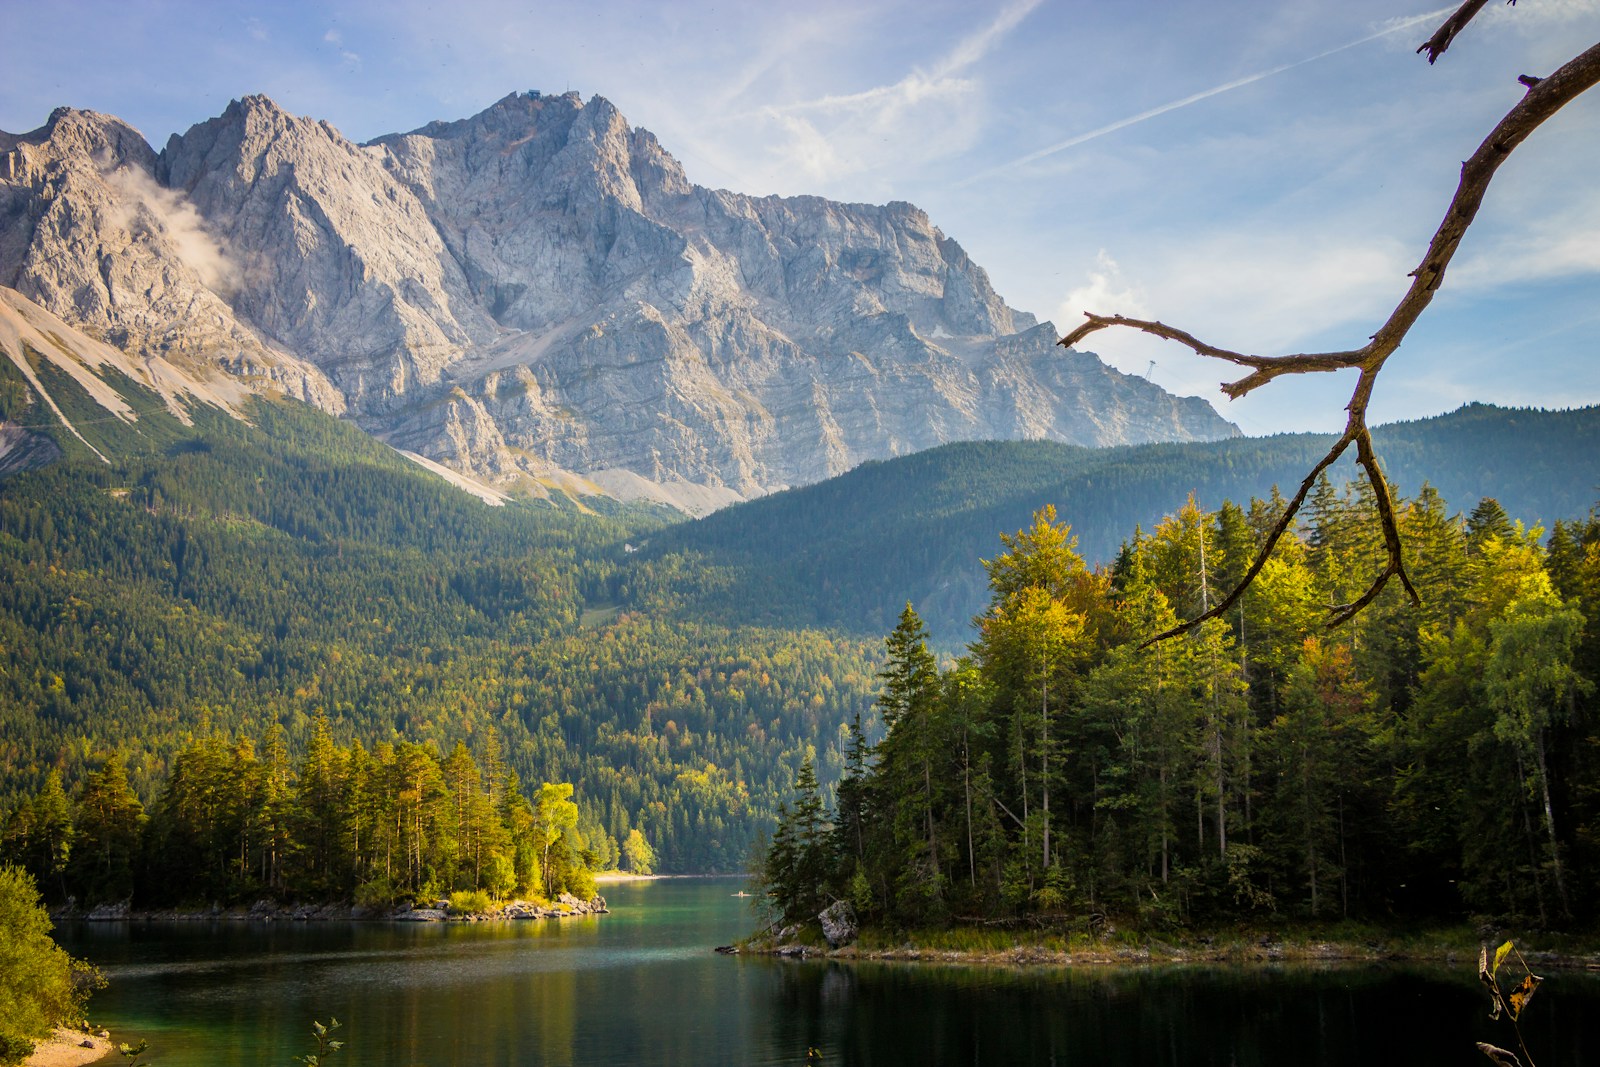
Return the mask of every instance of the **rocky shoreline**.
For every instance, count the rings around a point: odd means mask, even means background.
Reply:
[[[717,953],[840,960],[925,962],[970,965],[1025,966],[1247,964],[1311,963],[1316,964],[1403,962],[1472,967],[1478,961],[1480,948],[1514,940],[1520,947],[1543,941],[1543,948],[1521,950],[1527,964],[1543,968],[1600,971],[1600,953],[1592,936],[1529,937],[1521,932],[1488,925],[1473,931],[1439,931],[1432,935],[1370,930],[1359,941],[1325,931],[1287,929],[1200,933],[1170,938],[1147,937],[1119,940],[1110,926],[1079,936],[1010,934],[987,946],[950,944],[945,932],[928,931],[919,944],[917,934],[887,935],[880,929],[862,929],[851,906],[837,901],[810,921],[761,932],[733,945],[718,946]]]
[[[106,903],[85,910],[71,904],[50,912],[55,921],[114,922],[229,921],[252,922],[383,921],[400,922],[470,922],[557,919],[609,913],[605,898],[597,894],[586,901],[564,892],[552,902],[544,903],[519,899],[506,902],[491,912],[456,911],[447,900],[439,900],[432,906],[401,905],[392,909],[376,909],[343,903],[289,904],[263,899],[247,907],[224,907],[218,904],[204,910],[180,909],[135,909],[127,902]]]
[[[1428,964],[1475,968],[1477,953],[1452,946],[1377,946],[1331,942],[1276,942],[1208,947],[1156,944],[1140,947],[1120,946],[1057,948],[1044,945],[1021,943],[1005,949],[988,950],[956,949],[919,945],[909,941],[890,947],[864,947],[859,944],[837,947],[800,941],[767,939],[717,947],[717,953],[759,955],[798,959],[1034,967],[1277,964],[1331,964],[1394,963]],[[1539,969],[1600,971],[1600,953],[1532,952],[1524,954],[1528,964]]]

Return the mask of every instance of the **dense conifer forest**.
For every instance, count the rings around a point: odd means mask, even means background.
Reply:
[[[276,728],[290,764],[297,767],[324,716],[335,745],[368,751],[418,744],[440,760],[462,743],[481,765],[493,745],[523,782],[572,782],[588,845],[616,849],[639,829],[665,871],[739,870],[771,823],[775,805],[805,758],[839,765],[838,725],[870,704],[877,642],[672,617],[673,589],[629,572],[624,545],[662,527],[659,513],[538,503],[494,508],[422,471],[356,430],[296,405],[257,403],[249,424],[201,410],[193,427],[146,417],[137,448],[96,437],[117,460],[107,465],[79,448],[58,464],[0,481],[0,812],[18,813],[56,772],[70,797],[113,760],[152,817],[186,752],[251,743],[264,753]],[[46,894],[59,894],[60,879],[42,879]]]
[[[780,922],[805,921],[834,900],[848,900],[866,921],[894,927],[1036,916],[1116,916],[1149,929],[1254,916],[1379,919],[1493,916],[1558,927],[1594,920],[1600,893],[1600,717],[1600,516],[1530,530],[1488,498],[1459,515],[1431,488],[1402,503],[1400,520],[1420,607],[1392,587],[1351,622],[1331,631],[1321,625],[1330,608],[1359,596],[1385,556],[1364,483],[1341,492],[1325,479],[1317,487],[1302,529],[1277,551],[1229,617],[1146,647],[1148,638],[1198,614],[1238,580],[1281,505],[1273,499],[1206,512],[1190,503],[1149,531],[1135,531],[1110,567],[1088,568],[1052,508],[1044,508],[985,562],[990,598],[966,656],[939,663],[917,612],[907,604],[888,640],[877,708],[889,730],[881,742],[856,723],[844,776],[830,804],[811,767],[803,767],[762,867],[766,894]]]
[[[515,893],[550,899],[567,892],[588,900],[595,892],[594,872],[616,867],[621,849],[604,829],[582,817],[570,783],[546,783],[527,795],[491,733],[482,770],[461,741],[442,761],[431,746],[408,742],[340,747],[332,741],[327,717],[318,715],[303,760],[291,762],[281,725],[268,726],[260,745],[214,733],[192,741],[177,754],[149,812],[128,783],[123,757],[114,753],[68,797],[59,772],[51,770],[42,789],[13,811],[4,828],[4,850],[57,902],[133,901],[142,906],[248,903],[259,899],[351,901],[376,910],[409,900],[498,900]]]
[[[1554,916],[1584,910],[1589,844],[1595,521],[1558,522],[1547,538],[1512,523],[1496,505],[1420,489],[1405,505],[1423,609],[1384,599],[1351,627],[1326,634],[1318,620],[1368,573],[1376,543],[1359,492],[1322,488],[1300,538],[1279,555],[1229,624],[1137,654],[1138,637],[1198,608],[1234,578],[1276,505],[1267,475],[1320,445],[1309,439],[1094,453],[1055,445],[955,445],[687,523],[658,511],[586,499],[485,506],[344,424],[292,404],[253,402],[247,423],[201,408],[187,426],[153,402],[135,425],[103,417],[64,380],[54,388],[88,441],[57,434],[62,461],[0,482],[0,854],[27,864],[48,896],[158,903],[405,896],[514,885],[535,891],[632,850],[668,872],[743,870],[767,839],[797,779],[809,824],[782,826],[776,845],[821,863],[824,822],[854,828],[855,848],[912,877],[829,853],[793,903],[846,894],[875,916],[922,920],[1069,906],[1133,908],[1179,919],[1257,905],[1312,913],[1497,909]],[[1540,435],[1587,441],[1594,414],[1468,410],[1390,439],[1398,464],[1432,465],[1453,484],[1508,485],[1477,442],[1521,459],[1517,517],[1547,519],[1584,491],[1536,456]],[[1544,711],[1511,711],[1511,689],[1488,688],[1510,608],[1584,629],[1527,637],[1557,642]],[[540,782],[573,787],[555,875],[529,859],[526,811],[546,797]],[[1208,513],[1193,505],[1149,527],[1108,526],[1132,500],[1162,515],[1179,483],[1222,496],[1239,479],[1262,488]],[[972,629],[946,576],[955,557],[987,587]],[[924,657],[918,620],[882,610],[891,594],[945,620],[946,636]],[[910,752],[921,753],[922,809],[900,808]],[[1103,546],[1094,567],[1066,548],[1066,522]],[[883,695],[885,663],[917,681]],[[1059,497],[1060,518],[1033,522],[1026,515]],[[40,414],[7,392],[14,419]],[[466,859],[461,813],[476,810]]]

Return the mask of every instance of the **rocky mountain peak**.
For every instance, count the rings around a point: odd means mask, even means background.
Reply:
[[[113,116],[61,107],[40,130],[21,136],[3,135],[10,147],[0,161],[0,282],[94,338],[140,358],[170,358],[178,364],[216,374],[219,368],[260,387],[281,389],[333,411],[343,410],[344,401],[322,374],[236,318],[228,299],[243,281],[239,263],[224,249],[186,195],[161,185],[162,161],[138,132]]]
[[[914,204],[843,204],[815,197],[757,197],[696,186],[650,131],[632,127],[608,99],[512,92],[476,115],[354,144],[327,123],[290,115],[265,96],[246,96],[170,141],[158,158],[131,128],[92,112],[58,112],[42,134],[0,138],[0,280],[74,325],[131,352],[159,352],[290,391],[351,415],[396,446],[491,480],[533,489],[592,481],[620,492],[717,503],[834,475],[858,463],[959,439],[1029,436],[1096,444],[1225,436],[1237,432],[1202,401],[1174,399],[1149,383],[1053,348],[1054,330],[1004,303],[981,268]],[[58,140],[51,186],[33,156]]]
[[[53,111],[44,126],[23,134],[0,133],[0,176],[7,181],[41,188],[48,182],[58,182],[77,171],[108,171],[130,165],[152,174],[158,158],[137,130],[115,117],[92,111],[61,107]]]
[[[390,134],[369,143],[376,145],[394,142],[405,137],[423,137],[433,140],[460,140],[469,138],[502,146],[525,140],[542,126],[568,126],[581,108],[581,101],[564,97],[546,96],[536,91],[510,93],[476,115],[460,120],[435,120],[407,134]]]
[[[305,160],[306,152],[352,151],[356,148],[329,125],[289,114],[267,96],[256,94],[231,101],[222,114],[191,127],[185,134],[172,134],[161,156],[165,183],[192,193],[204,181],[247,186],[281,166],[293,166]]]
[[[186,192],[210,229],[244,266],[244,279],[235,296],[235,309],[279,342],[322,366],[356,407],[378,410],[416,386],[438,383],[443,369],[468,347],[494,337],[494,324],[467,296],[465,280],[414,194],[389,175],[380,152],[356,146],[328,124],[289,115],[266,97],[252,96],[231,103],[224,114],[172,138],[161,156],[167,183]]]
[[[153,169],[155,155],[141,133],[116,117],[92,111],[61,107],[53,111],[43,130],[43,142],[62,155],[81,155],[91,157],[102,166],[135,165],[147,170]]]

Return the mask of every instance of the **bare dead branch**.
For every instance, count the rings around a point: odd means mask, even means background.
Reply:
[[[1467,0],[1434,34],[1431,38],[1417,49],[1418,54],[1427,51],[1429,65],[1433,64],[1448,48],[1455,38],[1481,9],[1487,5],[1488,0]],[[1507,0],[1508,4],[1514,6],[1517,0]]]
[[[1476,1047],[1498,1067],[1523,1067],[1515,1054],[1508,1051],[1484,1042],[1477,1042]]]
[[[1328,624],[1333,627],[1351,618],[1370,603],[1383,589],[1391,577],[1398,578],[1413,604],[1420,604],[1421,600],[1404,567],[1403,548],[1391,493],[1379,465],[1369,430],[1363,420],[1356,437],[1358,460],[1373,488],[1387,555],[1386,566],[1364,595],[1352,604],[1335,610]]]
[[[1290,528],[1297,512],[1321,474],[1340,458],[1355,438],[1348,427],[1346,431],[1306,476],[1263,543],[1242,579],[1220,602],[1198,617],[1179,624],[1148,639],[1141,644],[1143,648],[1186,633],[1213,618],[1220,618],[1236,604],[1262,569],[1281,538]]]
[[[1061,346],[1069,347],[1096,331],[1113,326],[1124,326],[1185,345],[1200,355],[1254,368],[1256,372],[1237,382],[1221,384],[1222,390],[1234,399],[1283,374],[1338,370],[1361,366],[1368,357],[1367,349],[1330,353],[1316,353],[1266,357],[1240,353],[1210,345],[1183,331],[1157,321],[1135,319],[1120,315],[1104,316],[1084,312],[1088,321],[1057,342]]]
[[[1494,175],[1513,150],[1561,108],[1600,81],[1600,44],[1596,44],[1532,86],[1464,163],[1458,188],[1420,266],[1413,272],[1413,285],[1368,346],[1367,366],[1378,366],[1393,352],[1442,284],[1444,272],[1478,211]]]
[[[1354,443],[1358,462],[1372,485],[1388,558],[1385,567],[1360,599],[1334,609],[1328,624],[1337,625],[1356,615],[1381,593],[1391,578],[1398,578],[1414,603],[1420,599],[1406,571],[1392,496],[1381,472],[1365,417],[1378,373],[1433,298],[1500,165],[1523,140],[1569,102],[1600,82],[1600,44],[1595,44],[1544,79],[1527,76],[1517,79],[1529,89],[1463,165],[1458,187],[1420,265],[1411,273],[1413,282],[1388,319],[1360,350],[1265,357],[1221,348],[1162,322],[1086,313],[1086,321],[1057,343],[1069,347],[1101,329],[1119,325],[1183,344],[1199,355],[1253,368],[1251,375],[1221,387],[1234,400],[1280,376],[1357,368],[1361,371],[1347,407],[1349,418],[1343,435],[1309,474],[1264,543],[1239,585],[1212,609],[1149,640],[1146,645],[1185,633],[1230,609],[1248,588],[1297,514],[1315,480]],[[1435,35],[1434,59],[1488,0],[1469,0]]]

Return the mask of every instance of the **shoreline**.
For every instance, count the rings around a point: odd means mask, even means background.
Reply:
[[[1212,942],[1165,941],[1153,938],[1143,944],[1075,942],[1017,939],[1011,944],[969,949],[939,945],[937,937],[919,945],[916,935],[906,935],[896,944],[881,944],[882,935],[869,931],[864,943],[857,941],[834,948],[813,939],[750,939],[716,949],[719,953],[847,962],[925,963],[961,966],[1036,967],[1139,967],[1302,964],[1423,964],[1467,968],[1475,973],[1481,945],[1513,940],[1530,966],[1543,969],[1600,971],[1600,946],[1590,939],[1585,945],[1539,950],[1539,939],[1504,934],[1470,946],[1447,936],[1396,935],[1353,941],[1336,938],[1247,936]]]
[[[565,893],[546,903],[519,899],[508,900],[492,912],[456,912],[442,899],[432,907],[407,905],[391,909],[372,909],[352,904],[282,904],[264,899],[248,906],[214,907],[198,910],[172,909],[133,909],[125,903],[97,906],[86,911],[65,907],[49,912],[52,922],[110,923],[193,922],[383,922],[406,923],[446,922],[506,922],[583,917],[610,913],[605,898],[598,894],[585,901]]]
[[[1022,945],[1006,951],[976,951],[913,947],[863,949],[853,945],[831,950],[825,946],[788,944],[765,947],[742,945],[718,948],[717,952],[822,961],[877,963],[913,963],[959,966],[1027,968],[1108,967],[1162,967],[1300,964],[1426,964],[1476,969],[1476,954],[1443,947],[1436,950],[1377,950],[1333,944],[1309,947],[1272,946],[1253,951],[1214,950],[1201,952],[1179,949],[1062,950]],[[1574,957],[1549,951],[1524,954],[1529,964],[1542,969],[1600,972],[1600,953]]]
[[[105,1060],[113,1054],[115,1049],[107,1031],[93,1032],[58,1026],[51,1036],[40,1042],[22,1063],[24,1067],[82,1067]]]
[[[610,913],[605,897],[598,893],[586,902],[563,892],[555,900],[544,904],[519,898],[506,901],[495,911],[475,913],[452,912],[445,901],[437,901],[435,906],[404,905],[391,909],[374,909],[342,902],[289,904],[263,899],[249,905],[214,906],[207,908],[133,908],[126,902],[101,903],[85,909],[70,904],[49,909],[51,921],[99,923],[114,922],[317,922],[340,921],[377,922],[470,922],[521,921],[539,918],[557,919]],[[594,874],[595,885],[684,880],[710,880],[740,878],[740,874],[638,874],[622,871],[608,871]]]

